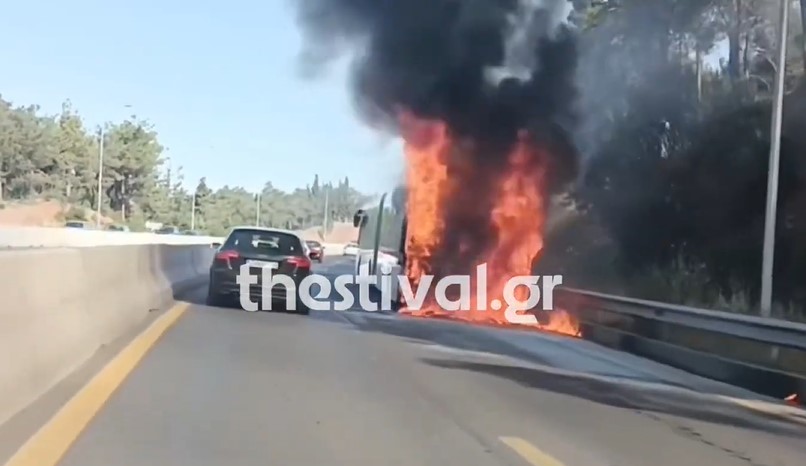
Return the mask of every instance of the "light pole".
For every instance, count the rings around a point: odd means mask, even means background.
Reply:
[[[97,185],[96,226],[96,228],[100,228],[101,220],[101,209],[103,197],[102,187],[103,185],[103,167],[104,145],[105,134],[103,124],[100,129],[99,144],[99,165]]]
[[[325,189],[325,200],[324,204],[323,223],[323,229],[322,233],[323,241],[327,233],[328,215],[329,194],[329,190]]]
[[[75,168],[71,168],[68,172],[69,179],[66,188],[66,193],[65,193],[68,200],[71,200],[72,192],[72,184],[74,180],[76,175],[76,171]]]
[[[772,107],[771,128],[770,134],[771,142],[769,160],[767,195],[765,218],[760,306],[761,316],[767,317],[771,316],[772,302],[773,272],[777,210],[780,161],[780,141],[782,129],[783,103],[785,80],[785,71],[788,31],[788,22],[789,0],[779,0],[781,4],[778,44],[777,66]]]
[[[261,194],[259,191],[256,196],[256,221],[255,226],[259,227],[260,225],[260,220],[261,200]]]
[[[191,231],[195,231],[195,220],[196,200],[196,193],[194,192],[192,196],[191,217]]]

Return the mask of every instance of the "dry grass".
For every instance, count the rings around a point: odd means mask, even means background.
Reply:
[[[54,200],[37,200],[35,201],[13,202],[5,202],[1,204],[0,213],[0,226],[56,227],[64,225],[65,220],[83,220],[94,221],[96,215],[92,209],[71,206]],[[102,224],[109,224],[113,222],[111,218],[103,217]]]

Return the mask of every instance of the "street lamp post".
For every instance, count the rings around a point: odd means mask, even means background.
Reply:
[[[191,231],[195,231],[195,222],[196,200],[196,193],[194,192],[192,196],[191,215]]]
[[[323,229],[322,231],[323,239],[328,232],[327,228],[329,219],[328,218],[329,193],[329,190],[325,189],[324,214],[323,212]]]
[[[768,318],[771,314],[772,304],[773,272],[777,211],[780,158],[780,143],[782,128],[784,87],[785,83],[785,69],[787,48],[789,0],[780,0],[780,21],[779,28],[777,65],[772,110],[770,139],[771,138],[769,161],[767,195],[765,218],[760,306],[761,315]]]
[[[261,200],[261,194],[259,191],[256,196],[256,221],[255,226],[259,227],[260,225],[260,220]]]
[[[129,180],[131,176],[130,174],[126,174],[120,182],[121,183],[120,187],[121,201],[122,201],[121,208],[121,214],[122,220],[125,224],[127,217],[127,185],[129,184]]]
[[[97,185],[96,219],[96,228],[100,228],[101,220],[101,210],[103,195],[102,189],[103,173],[104,142],[105,134],[103,124],[100,129],[99,144],[99,165]]]

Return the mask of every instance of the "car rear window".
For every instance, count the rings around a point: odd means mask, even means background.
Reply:
[[[309,246],[318,247],[322,244],[316,241],[307,241],[307,243]]]
[[[296,255],[302,253],[302,245],[300,241],[296,236],[286,233],[255,230],[237,230],[232,232],[222,249],[235,250],[244,254],[251,253],[274,255]]]

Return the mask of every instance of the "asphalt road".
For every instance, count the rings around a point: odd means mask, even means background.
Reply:
[[[667,368],[570,339],[403,318],[374,313],[314,312],[309,316],[264,312],[254,313],[194,304],[137,366],[62,459],[60,466],[238,465],[419,466],[565,465],[569,466],[806,465],[806,429],[774,420],[719,402],[664,392],[671,385],[685,385],[699,391],[744,396],[742,392],[681,374]],[[351,270],[350,263],[332,259],[318,269],[327,275]],[[657,387],[648,393],[634,384],[650,382]]]

